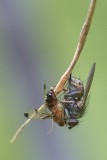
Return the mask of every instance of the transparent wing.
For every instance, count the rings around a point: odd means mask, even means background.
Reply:
[[[33,109],[29,112],[24,113],[24,116],[28,118],[28,119],[37,120],[46,119],[47,116],[48,118],[51,117],[51,113],[46,106],[46,104],[43,104],[42,106],[37,109]],[[35,113],[34,116],[33,115],[32,117],[33,113]]]
[[[93,64],[89,73],[85,87],[83,98],[84,103],[86,100],[91,86],[94,75],[96,64],[97,63],[93,63]]]
[[[36,108],[34,111],[23,114],[28,118],[20,127],[19,129],[18,127],[18,129],[10,141],[10,143],[13,143],[17,138],[23,129],[28,125],[31,120],[39,120],[44,119],[51,118],[51,112],[48,111],[46,106],[44,103],[43,105],[36,110]]]

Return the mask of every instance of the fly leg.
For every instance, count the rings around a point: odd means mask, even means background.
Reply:
[[[69,87],[68,87],[70,95],[69,96],[73,97],[76,98],[74,97],[81,98],[83,96],[84,92],[84,88],[83,84],[79,79],[72,77],[71,78],[71,74],[70,77],[68,81]]]
[[[70,129],[76,126],[77,124],[78,126],[79,121],[75,118],[71,117],[69,109],[66,107],[65,106],[64,112],[65,110],[66,123],[70,126],[68,128]]]
[[[68,100],[72,98],[74,99],[78,99],[77,100],[81,98],[82,97],[84,93],[84,89],[82,85],[81,84],[79,85],[80,84],[75,84],[75,83],[71,81],[70,83],[69,81],[69,86],[67,90],[64,90],[65,92],[64,98]]]

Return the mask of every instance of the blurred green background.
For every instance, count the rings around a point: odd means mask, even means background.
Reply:
[[[106,20],[107,14],[107,0],[98,0],[91,28],[86,43],[79,60],[73,71],[73,75],[81,78],[85,84],[88,74],[93,62],[97,63],[95,75],[91,91],[87,114],[81,120],[81,124],[70,131],[65,127],[62,128],[54,124],[53,132],[51,134],[47,134],[51,127],[52,122],[48,120],[42,121],[34,121],[25,129],[23,131],[14,144],[10,145],[9,142],[18,127],[26,120],[23,113],[35,107],[39,107],[43,102],[43,87],[44,81],[47,85],[47,91],[52,86],[56,85],[59,79],[70,63],[75,51],[80,31],[85,19],[90,0],[72,1],[74,0],[8,0],[1,0],[0,3],[0,160],[30,160],[28,159],[37,160],[55,160],[59,159],[68,160],[95,160],[107,159],[107,100],[106,102],[107,94],[107,89],[106,85],[107,79],[106,69],[107,65],[106,45],[107,35],[107,24]]]

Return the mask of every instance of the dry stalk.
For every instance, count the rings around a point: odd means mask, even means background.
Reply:
[[[88,31],[89,31],[93,15],[96,3],[96,0],[91,0],[87,16],[84,24],[83,25],[82,29],[80,33],[79,42],[78,42],[76,50],[74,55],[73,60],[72,60],[70,65],[60,79],[54,90],[54,91],[56,95],[62,91],[65,84],[67,80],[75,65],[80,55],[86,40],[87,34],[88,36]],[[43,116],[42,114],[44,113],[45,109],[47,109],[45,102],[42,106],[37,109],[37,111],[32,114],[24,124],[22,124],[22,126],[18,129],[13,137],[10,142],[11,143],[13,143],[16,139],[24,127],[33,119],[41,119],[41,116]]]
[[[77,45],[75,53],[73,58],[69,66],[65,72],[62,76],[54,89],[54,91],[56,95],[62,91],[66,82],[70,75],[70,74],[72,71],[80,55],[86,40],[91,24],[94,11],[95,10],[96,0],[91,0],[88,11],[86,19],[81,30],[78,44]],[[38,112],[42,112],[43,109],[44,111],[44,106],[42,105],[39,109],[38,107]]]
[[[71,63],[65,72],[60,79],[54,90],[54,91],[56,95],[62,91],[67,80],[70,75],[70,74],[72,71],[80,55],[86,40],[90,27],[94,11],[96,3],[96,0],[91,0],[90,5],[89,7],[87,16],[82,28],[81,32],[80,33],[79,42],[78,42],[76,50],[72,61],[71,62]]]

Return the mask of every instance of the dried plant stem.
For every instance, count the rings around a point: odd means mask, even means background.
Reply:
[[[90,27],[94,11],[96,3],[96,0],[91,0],[87,16],[82,28],[82,29],[80,33],[79,42],[78,42],[76,50],[72,61],[71,62],[70,66],[69,66],[64,74],[63,74],[55,88],[54,91],[56,95],[62,91],[65,84],[67,80],[75,65],[80,55],[86,40],[86,38],[88,34]]]
[[[75,65],[80,55],[86,40],[87,34],[88,36],[88,31],[89,31],[93,15],[96,3],[96,0],[91,0],[90,5],[89,7],[87,16],[82,28],[80,33],[79,42],[78,42],[76,50],[72,61],[71,62],[70,66],[69,66],[64,74],[63,74],[55,88],[54,91],[56,95],[62,91],[65,84],[67,80]],[[38,108],[38,112],[42,112],[44,110],[44,106],[46,105],[42,105],[42,106]]]
[[[29,117],[20,127],[19,129],[18,127],[18,129],[10,141],[10,143],[13,143],[17,138],[21,132],[33,119],[38,120],[44,119],[46,116],[46,110],[45,112],[43,111],[47,109],[45,104],[44,103],[41,107],[40,106],[36,112],[36,109],[34,113],[33,111],[33,115],[32,113],[30,117],[29,115]],[[51,117],[51,113],[47,113],[48,118]]]
[[[72,60],[70,65],[64,74],[63,74],[55,88],[54,91],[56,95],[62,91],[65,84],[68,78],[76,63],[80,55],[86,40],[87,34],[88,36],[88,31],[89,31],[93,15],[95,7],[96,1],[97,0],[91,0],[89,8],[87,17],[84,24],[83,25],[82,29],[80,33],[79,42],[78,42],[76,50],[74,55],[73,60]],[[13,137],[10,142],[11,143],[13,143],[16,139],[17,137],[25,126],[33,119],[35,118],[36,119],[41,119],[41,113],[45,113],[44,112],[47,108],[45,102],[42,106],[37,109],[37,112],[35,112],[31,115],[27,121],[25,121],[23,125],[18,129]]]
[[[29,119],[26,120],[20,127],[20,129],[19,127],[15,134],[10,141],[10,143],[13,143],[21,132],[28,124],[32,119],[35,115],[35,112],[34,112]]]

